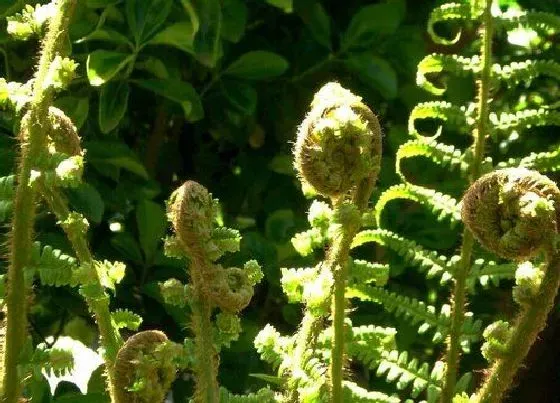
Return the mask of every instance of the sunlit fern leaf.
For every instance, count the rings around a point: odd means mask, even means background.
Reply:
[[[374,283],[375,285],[380,287],[386,285],[389,277],[389,265],[369,262],[364,260],[352,260],[350,267],[349,283],[366,284]]]
[[[457,55],[441,54],[430,54],[425,57],[418,65],[416,80],[418,86],[435,95],[441,95],[446,91],[445,87],[438,87],[428,79],[427,74],[435,74],[443,72],[452,74],[456,76],[464,76],[474,71],[478,71],[480,66],[480,62],[477,56],[470,58]]]
[[[501,66],[496,63],[493,67],[493,73],[496,77],[509,84],[517,84],[521,82],[525,82],[529,83],[532,80],[541,75],[548,76],[560,80],[560,63],[550,60],[525,60],[527,61],[515,62],[507,65]]]
[[[379,363],[384,351],[390,351],[396,349],[396,343],[395,336],[397,332],[394,328],[385,328],[385,327],[369,325],[370,326],[360,326],[352,328],[352,340],[347,345],[347,354],[367,367],[372,369],[376,368]]]
[[[262,360],[271,364],[275,369],[278,368],[284,359],[289,346],[291,345],[291,339],[285,336],[281,336],[279,332],[271,325],[267,324],[257,335],[254,341],[254,345]]]
[[[461,34],[461,30],[459,30],[453,39],[444,38],[436,33],[434,28],[436,24],[450,22],[460,22],[469,21],[477,16],[476,11],[467,3],[447,3],[436,8],[432,11],[428,20],[427,30],[434,42],[438,44],[450,45],[456,43],[460,38]]]
[[[498,164],[498,168],[515,167],[523,167],[541,172],[542,173],[560,171],[560,147],[559,149],[546,152],[534,153],[522,158],[512,158],[507,161]]]
[[[63,253],[59,250],[47,245],[42,248],[40,242],[34,242],[32,250],[30,266],[27,268],[33,272],[38,273],[40,280],[43,285],[54,286],[63,286],[67,285],[74,286],[78,285],[78,280],[75,275],[79,267],[76,259]]]
[[[471,293],[475,293],[475,286],[478,282],[483,288],[487,288],[491,285],[498,286],[501,280],[511,280],[515,278],[516,265],[512,263],[498,264],[494,261],[486,261],[483,259],[476,259],[472,265],[466,280],[468,289]]]
[[[530,11],[522,14],[503,14],[495,19],[498,28],[502,27],[507,30],[518,28],[520,26],[532,29],[540,34],[549,35],[560,32],[560,16],[551,13]]]
[[[74,368],[74,358],[71,351],[59,348],[47,348],[44,344],[38,346],[34,351],[31,360],[31,364],[43,369],[48,373],[51,373],[58,377],[65,375]]]
[[[418,359],[414,358],[410,360],[406,351],[401,352],[394,350],[390,352],[385,352],[384,356],[377,370],[377,376],[385,376],[388,382],[395,382],[399,391],[412,384],[411,397],[416,398],[431,385],[436,390],[438,395],[441,390],[444,371],[444,365],[442,361],[437,361],[431,371],[429,363],[420,363]]]
[[[14,185],[15,177],[14,175],[7,175],[9,176],[0,177],[0,223],[5,222],[8,218],[12,210],[14,193],[15,189]]]
[[[418,132],[416,125],[416,120],[427,119],[435,119],[444,121],[447,127],[453,126],[457,128],[463,133],[468,133],[470,130],[467,120],[466,112],[465,108],[456,106],[448,102],[440,101],[431,101],[418,104],[412,109],[408,122],[408,130],[409,134],[418,138],[422,137],[429,138],[431,136],[425,136]],[[434,134],[432,138],[438,137],[443,129],[441,125]]]
[[[398,403],[402,400],[395,396],[390,396],[385,394],[381,392],[373,391],[369,391],[363,388],[352,382],[348,381],[343,381],[343,401],[347,403]]]
[[[461,150],[457,149],[453,146],[439,143],[434,139],[423,139],[411,140],[406,143],[401,145],[398,150],[396,156],[396,170],[399,176],[405,181],[407,181],[401,169],[401,163],[403,159],[421,156],[429,159],[435,163],[453,170],[457,170],[464,174],[468,171],[469,164],[463,159]]]
[[[265,388],[261,389],[255,393],[250,393],[246,395],[237,395],[233,394],[226,389],[222,387],[220,389],[220,395],[219,402],[222,403],[270,403],[274,402],[274,393],[271,389]]]
[[[497,137],[497,133],[504,132],[508,133],[515,130],[516,131],[535,126],[556,126],[560,125],[560,111],[551,110],[549,109],[542,108],[538,109],[523,110],[515,113],[502,113],[498,115],[494,113],[490,114],[490,121],[495,129],[494,134]]]
[[[119,309],[111,313],[112,319],[117,329],[126,328],[130,330],[136,331],[139,327],[142,322],[142,318],[138,315],[128,310],[124,309]]]
[[[387,230],[381,229],[373,229],[359,232],[354,238],[351,247],[354,248],[370,242],[374,242],[393,250],[407,262],[419,267],[423,272],[427,272],[427,277],[430,278],[437,276],[441,276],[448,271],[448,263],[446,257],[434,251],[427,250],[413,241],[401,237],[397,234]]]
[[[453,197],[431,189],[407,183],[392,186],[383,192],[380,196],[374,208],[376,220],[379,227],[382,227],[381,222],[381,216],[386,204],[392,201],[403,199],[417,202],[429,208],[430,211],[436,214],[438,220],[449,219],[452,227],[461,221],[461,215],[458,203]]]

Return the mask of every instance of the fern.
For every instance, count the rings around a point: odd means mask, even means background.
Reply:
[[[432,39],[435,43],[448,45],[456,43],[460,39],[461,31],[458,32],[453,39],[447,39],[437,34],[434,29],[436,24],[446,22],[452,22],[467,21],[476,18],[477,14],[473,14],[473,8],[467,3],[448,3],[440,6],[432,11],[429,18],[427,29]]]
[[[48,245],[42,247],[39,242],[34,242],[32,251],[31,264],[28,268],[31,273],[38,273],[42,285],[55,286],[77,286],[79,281],[76,275],[78,273],[79,267],[77,260],[75,258],[65,254],[59,250],[55,249]]]
[[[507,161],[498,164],[498,168],[515,167],[523,167],[536,170],[543,173],[550,172],[555,172],[560,170],[560,147],[558,149],[546,152],[534,153],[522,158],[512,158]]]
[[[376,220],[379,226],[381,226],[381,215],[388,202],[395,200],[402,199],[414,201],[426,206],[436,215],[438,220],[449,219],[452,227],[461,221],[460,211],[457,201],[452,197],[434,190],[411,184],[406,183],[393,186],[384,191],[380,196],[374,208]]]
[[[348,381],[343,381],[344,397],[344,402],[353,403],[398,403],[402,400],[395,396],[389,396],[383,393],[374,391],[369,391],[365,389],[360,387],[356,384]]]
[[[502,113],[498,114],[494,113],[490,114],[490,120],[495,129],[494,136],[501,131],[502,132],[510,132],[514,130],[520,130],[527,127],[539,126],[560,125],[560,112],[543,108],[537,109],[524,110],[514,113]]]
[[[472,294],[474,292],[477,281],[482,287],[486,288],[490,285],[499,286],[501,280],[513,280],[515,277],[515,272],[517,265],[511,263],[505,264],[498,264],[494,261],[487,261],[483,259],[476,259],[472,265],[467,278],[467,286]]]
[[[255,393],[251,393],[246,395],[236,395],[231,393],[224,388],[220,388],[220,392],[219,401],[221,403],[265,403],[274,402],[274,392],[267,388],[262,389]]]
[[[349,283],[364,284],[368,284],[373,283],[377,286],[382,286],[386,285],[389,278],[389,269],[390,271],[389,265],[373,263],[363,260],[352,260],[350,266],[350,276]]]
[[[13,207],[13,200],[15,188],[14,186],[15,176],[10,174],[9,176],[0,177],[0,223],[4,222],[8,219]]]
[[[504,14],[497,19],[498,24],[505,30],[509,30],[514,29],[520,26],[526,27],[545,35],[550,35],[554,33],[560,32],[560,17],[551,13],[530,11],[532,12],[526,12],[520,15],[516,14]]]
[[[417,104],[411,112],[408,122],[408,130],[409,134],[418,138],[423,137],[427,137],[420,134],[416,128],[416,121],[422,119],[436,119],[441,120],[447,123],[447,126],[455,127],[462,133],[469,133],[470,127],[467,121],[467,113],[465,108],[456,106],[448,102],[436,101],[431,101]],[[442,128],[440,125],[433,137],[437,137],[442,132]]]
[[[436,54],[429,54],[418,64],[418,68],[416,80],[417,85],[435,95],[442,95],[446,90],[446,88],[441,88],[434,85],[427,77],[428,74],[431,74],[444,72],[453,74],[457,76],[465,76],[471,72],[478,71],[480,62],[478,57],[469,58],[456,55]]]
[[[417,140],[411,140],[399,147],[396,156],[396,171],[402,180],[406,182],[406,178],[402,172],[401,165],[403,159],[421,156],[425,157],[438,164],[451,170],[459,170],[463,176],[468,169],[468,165],[463,158],[461,150],[457,149],[453,146],[439,143],[434,139],[419,139]]]
[[[142,322],[142,318],[138,315],[132,312],[125,309],[118,309],[111,313],[111,316],[115,326],[117,329],[126,328],[133,331],[137,331],[139,327]]]

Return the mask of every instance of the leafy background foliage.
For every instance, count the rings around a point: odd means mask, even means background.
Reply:
[[[312,265],[313,257],[301,258],[290,244],[290,237],[305,228],[307,205],[291,166],[291,141],[313,94],[325,81],[336,80],[362,97],[378,114],[385,133],[382,170],[374,201],[382,191],[401,182],[400,175],[408,182],[435,188],[458,199],[463,188],[460,161],[448,161],[456,170],[454,175],[420,157],[400,161],[400,173],[394,170],[398,148],[408,140],[406,121],[415,104],[434,99],[415,85],[417,64],[429,53],[466,53],[475,32],[466,32],[465,39],[447,49],[433,43],[425,31],[429,12],[444,1],[391,0],[370,2],[355,0],[336,2],[309,0],[84,0],[77,10],[71,30],[72,58],[79,63],[78,78],[56,101],[80,129],[86,150],[86,183],[69,193],[71,204],[91,221],[91,246],[98,259],[120,260],[127,264],[126,277],[117,287],[111,306],[142,315],[141,329],[162,329],[171,339],[182,340],[186,334],[185,311],[164,303],[157,283],[173,277],[186,281],[183,267],[163,255],[161,239],[167,230],[163,201],[180,182],[188,178],[204,184],[221,202],[224,223],[243,232],[241,251],[227,264],[238,265],[249,259],[258,259],[266,276],[242,317],[243,335],[221,354],[220,382],[231,391],[240,393],[266,385],[251,373],[271,373],[253,348],[253,337],[269,322],[283,333],[293,333],[301,318],[301,306],[288,303],[280,287],[280,267]],[[86,307],[73,288],[38,287],[30,319],[35,343],[45,342],[48,336],[70,336],[92,346],[96,331]],[[445,217],[437,221],[420,206],[406,201],[389,203],[382,213],[383,227],[441,254],[454,255],[459,228],[450,228]],[[444,337],[440,321],[421,336],[409,320],[391,314],[374,304],[360,306],[353,318],[354,326],[372,324],[397,327],[399,351],[409,351],[423,363],[441,352],[431,339]],[[407,262],[389,248],[365,247],[357,251],[372,260],[391,264],[391,290],[440,306],[448,302],[448,295],[440,293],[437,277],[427,282],[422,274],[408,269]],[[0,33],[1,75],[8,81],[27,81],[35,60],[39,35],[12,24],[12,36],[8,35],[9,22],[2,17]],[[560,351],[549,342],[559,330],[550,325],[527,363],[539,362],[537,373],[526,371],[510,401],[520,401],[537,390],[558,391],[558,368],[553,364]],[[535,128],[529,136],[502,136],[488,152],[498,161],[537,151],[558,152],[558,141],[551,128]],[[488,290],[472,282],[477,294],[469,306],[483,321],[498,312],[512,313],[508,280]],[[0,113],[0,177],[13,173],[16,127],[21,111],[5,108]],[[50,215],[41,209],[37,226],[38,240],[71,255],[71,249]],[[447,101],[460,105],[474,97],[471,78],[451,75],[445,84]],[[527,87],[522,100],[535,106],[557,102],[558,81],[544,77],[538,94]],[[501,8],[520,6],[560,14],[557,1],[500,0]],[[509,43],[495,43],[495,55],[521,61],[535,43],[520,44],[512,54]],[[384,380],[357,366],[354,377],[368,381],[371,389],[393,392]],[[176,403],[192,393],[192,380],[183,375],[173,384]],[[72,383],[61,383],[55,394],[57,401],[67,401],[77,389]],[[23,10],[25,0],[0,4],[5,18]],[[559,60],[558,36],[547,49],[539,49],[542,59]],[[464,149],[466,140],[457,133],[443,133],[442,142]],[[98,370],[90,382],[90,395],[101,399],[102,385]],[[478,353],[466,356],[464,366],[478,369],[486,364]],[[45,402],[52,401],[45,384],[37,386]],[[10,206],[0,203],[0,222],[4,223]],[[497,93],[496,101],[506,104],[508,93]],[[0,194],[11,191],[9,184],[0,183]],[[433,122],[424,122],[423,130],[430,131]]]

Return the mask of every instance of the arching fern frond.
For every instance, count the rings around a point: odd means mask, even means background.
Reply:
[[[422,271],[427,272],[427,277],[430,278],[437,276],[441,276],[448,271],[448,263],[446,257],[434,251],[426,250],[414,241],[401,237],[397,234],[387,230],[381,229],[373,229],[359,232],[354,238],[351,247],[354,248],[370,242],[374,242],[393,250],[407,262],[419,267]]]
[[[373,263],[363,260],[352,260],[350,266],[350,274],[349,283],[366,284],[374,283],[375,285],[380,287],[386,285],[389,277],[389,266],[385,264]]]
[[[408,351],[401,352],[394,350],[390,352],[386,352],[377,370],[377,376],[385,376],[388,382],[396,382],[397,389],[401,390],[412,384],[411,396],[414,398],[418,397],[424,390],[428,389],[428,401],[433,401],[430,399],[437,399],[442,387],[442,380],[444,372],[444,363],[438,360],[431,371],[428,363],[424,363],[420,364],[419,360],[415,358],[409,360]]]
[[[521,26],[532,29],[542,34],[549,35],[555,33],[560,32],[560,17],[551,13],[530,11],[523,14],[503,14],[495,20],[497,24],[507,30],[514,29],[521,25]]]
[[[441,95],[446,91],[445,87],[438,87],[427,78],[427,74],[435,74],[443,72],[449,73],[458,76],[464,76],[470,73],[479,71],[480,61],[477,55],[471,58],[450,54],[430,54],[425,57],[418,65],[416,80],[417,85],[435,95]]]
[[[369,391],[359,386],[353,382],[347,381],[343,381],[343,401],[347,403],[398,403],[402,400],[395,396],[389,396],[381,392]]]
[[[451,45],[457,42],[460,38],[461,34],[461,30],[459,30],[453,39],[444,38],[435,32],[435,25],[440,23],[451,22],[458,22],[469,21],[477,16],[476,11],[467,3],[447,3],[438,7],[431,12],[428,22],[427,30],[434,42],[438,44]]]
[[[448,102],[436,101],[431,101],[417,104],[410,113],[408,124],[408,130],[409,134],[418,138],[422,137],[429,138],[431,137],[421,135],[416,128],[416,121],[423,119],[437,119],[446,122],[446,127],[455,126],[463,133],[468,133],[470,130],[467,120],[466,112],[465,108],[456,106]],[[443,129],[441,125],[432,138],[438,137]]]
[[[461,221],[461,215],[458,203],[453,197],[434,190],[411,184],[399,184],[391,187],[384,191],[380,196],[374,208],[377,223],[381,228],[381,215],[385,207],[390,201],[402,199],[414,201],[428,207],[436,216],[438,220],[449,219],[452,227]]]
[[[453,146],[439,143],[434,139],[420,139],[416,140],[411,140],[406,143],[401,145],[398,150],[396,156],[396,172],[405,182],[406,179],[401,169],[401,163],[403,159],[422,156],[444,167],[447,167],[451,170],[457,170],[464,174],[468,169],[468,163],[463,159],[461,150],[457,149]]]
[[[485,289],[491,284],[498,287],[501,280],[511,280],[515,278],[516,265],[512,263],[498,264],[494,261],[486,261],[483,259],[476,259],[472,265],[467,278],[467,286],[470,292],[474,294],[476,283],[480,283]]]
[[[142,322],[142,317],[128,310],[124,309],[118,309],[110,314],[117,329],[126,328],[133,331],[137,331],[139,327]]]
[[[291,342],[289,337],[281,336],[279,332],[271,325],[267,324],[257,335],[254,341],[254,345],[262,360],[272,365],[275,369],[279,367],[284,360],[287,349]]]
[[[352,327],[352,340],[347,345],[347,354],[355,359],[359,361],[367,367],[373,369],[377,367],[384,352],[396,349],[396,343],[395,336],[397,331],[393,328],[385,328],[385,327],[369,325],[369,326]]]
[[[509,132],[515,130],[521,130],[533,126],[541,126],[560,125],[560,112],[558,111],[542,108],[537,110],[535,109],[524,110],[514,113],[502,113],[498,115],[494,113],[490,114],[490,120],[493,126],[496,130],[493,132],[502,131]]]
[[[508,84],[517,84],[521,82],[529,82],[539,76],[544,75],[560,80],[560,64],[551,60],[528,60],[520,62],[514,62],[510,64],[502,66],[495,64],[493,67],[493,71],[496,77],[502,80]]]
[[[31,261],[28,270],[38,273],[40,280],[43,285],[54,286],[63,286],[68,285],[73,286],[77,286],[79,282],[76,274],[80,268],[75,258],[65,254],[59,250],[47,245],[42,248],[40,242],[34,242],[32,250]]]
[[[15,179],[15,175],[7,175],[9,176],[0,177],[0,223],[5,222],[8,218],[13,206],[13,200],[15,189],[14,185]]]
[[[233,394],[226,389],[222,387],[220,390],[220,395],[219,402],[222,403],[270,403],[274,402],[274,393],[271,389],[265,388],[259,390],[258,392],[245,395],[237,395]]]
[[[542,173],[560,171],[560,149],[549,151],[550,152],[532,153],[525,157],[521,158],[512,158],[507,161],[498,164],[498,168],[515,167],[523,167],[541,172]]]

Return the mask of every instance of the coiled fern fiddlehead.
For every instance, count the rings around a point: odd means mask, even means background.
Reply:
[[[492,325],[484,332],[488,340],[482,351],[493,363],[484,383],[474,397],[474,401],[482,403],[499,402],[511,384],[514,376],[540,331],[544,328],[548,314],[552,307],[560,282],[560,256],[557,247],[560,218],[560,191],[554,182],[537,172],[521,168],[511,168],[492,172],[481,177],[471,186],[464,196],[462,214],[465,224],[484,247],[504,258],[522,261],[529,259],[540,253],[544,253],[545,263],[540,267],[520,266],[516,275],[517,283],[513,293],[515,299],[522,307],[514,324],[509,328],[502,321]]]

